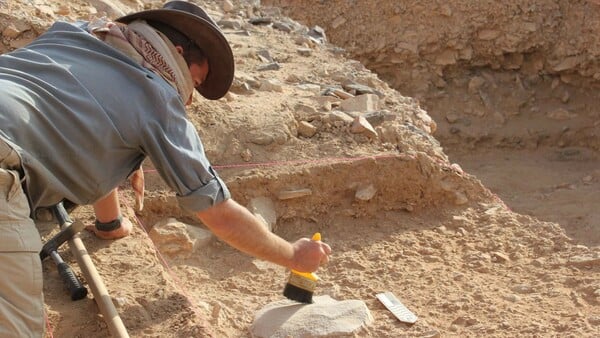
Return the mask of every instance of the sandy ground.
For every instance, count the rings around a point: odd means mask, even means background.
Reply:
[[[600,191],[597,97],[592,86],[582,86],[583,79],[529,66],[541,58],[548,68],[581,45],[596,46],[583,34],[572,38],[571,48],[551,48],[550,39],[541,28],[524,37],[503,40],[503,48],[515,47],[512,57],[495,57],[488,45],[495,33],[486,30],[472,46],[472,57],[452,64],[446,46],[454,46],[464,56],[464,40],[475,39],[472,30],[488,23],[464,18],[497,19],[495,26],[513,32],[505,23],[520,15],[556,33],[568,32],[569,21],[552,22],[561,12],[575,24],[590,3],[581,0],[570,4],[530,1],[513,11],[518,2],[480,7],[468,1],[453,1],[441,6],[428,1],[414,5],[383,1],[374,9],[371,2],[338,2],[326,12],[320,3],[298,11],[303,2],[264,1],[262,8],[252,1],[234,2],[228,13],[222,1],[202,1],[212,16],[236,21],[241,25],[224,29],[236,56],[236,82],[229,97],[212,103],[198,98],[188,112],[202,137],[210,159],[230,187],[235,199],[246,205],[254,196],[273,199],[278,219],[273,231],[290,241],[319,231],[334,250],[330,264],[318,271],[321,278],[316,293],[339,299],[363,299],[374,317],[374,323],[356,333],[355,337],[595,337],[600,335],[600,235],[597,202]],[[249,337],[254,314],[267,304],[281,299],[288,270],[241,254],[215,238],[192,255],[171,257],[158,250],[146,232],[158,221],[171,217],[202,228],[201,224],[178,209],[171,194],[148,162],[146,208],[137,216],[133,211],[133,195],[127,181],[122,185],[123,208],[136,225],[133,235],[125,239],[102,242],[87,232],[80,234],[131,337]],[[36,2],[0,1],[0,27],[3,52],[24,44],[57,18],[80,19],[143,8],[142,1]],[[70,301],[51,261],[44,264],[48,337],[107,337],[110,333],[91,295],[81,301]],[[339,87],[350,81],[374,88],[379,94],[379,109],[394,117],[377,124],[375,138],[350,132],[349,125],[331,120],[330,113],[339,109],[316,99],[327,87]],[[319,23],[331,39],[347,50],[344,57],[337,45],[307,42],[304,30],[288,32],[265,25],[252,25],[247,22],[258,15],[308,29]],[[385,290],[395,293],[420,319],[413,326],[400,323],[374,297]],[[421,57],[401,52],[394,56],[389,50],[416,50],[410,45],[392,38],[381,48],[368,48],[386,27],[388,34],[420,41]],[[311,189],[312,195],[290,200],[278,200],[278,192],[292,189]],[[465,26],[447,23],[426,28],[413,21],[441,18],[473,23]],[[264,49],[282,67],[275,71],[259,71]],[[371,184],[377,192],[368,202],[355,199],[355,192]],[[304,121],[318,127],[313,137],[299,136],[298,125]],[[72,215],[90,224],[94,221],[90,208],[84,205]],[[55,224],[38,224],[44,240],[56,232]],[[537,5],[553,24],[535,16],[525,7]],[[71,253],[65,245],[60,254],[80,272]],[[282,89],[259,90],[267,79]],[[364,29],[349,29],[344,22],[362,22]],[[269,2],[284,3],[281,11],[266,7]],[[521,65],[516,68],[521,50],[528,50]],[[594,63],[573,66],[594,70]],[[281,14],[285,12],[303,24],[293,22]],[[380,10],[379,24],[370,22]],[[594,57],[595,47],[584,51]],[[538,45],[539,53],[529,51]],[[364,13],[363,20],[352,20]]]

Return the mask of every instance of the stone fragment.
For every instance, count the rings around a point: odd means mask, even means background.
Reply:
[[[281,22],[276,22],[273,24],[273,28],[284,32],[289,33],[293,31],[293,27],[290,24]]]
[[[368,112],[364,114],[363,113],[364,118],[374,127],[376,127],[382,124],[386,121],[392,121],[396,119],[396,115],[393,114],[386,110],[382,110],[378,111]]]
[[[354,95],[347,92],[341,89],[337,88],[328,88],[323,95],[329,95],[331,94],[343,100],[348,99],[354,97]]]
[[[331,111],[327,116],[327,120],[331,122],[340,121],[344,123],[349,124],[353,123],[354,119],[354,118],[343,112],[339,111]]]
[[[297,198],[311,195],[313,190],[309,189],[297,189],[295,190],[287,190],[279,192],[278,197],[278,199],[283,200]]]
[[[252,212],[256,216],[260,219],[263,220],[269,231],[272,231],[276,224],[277,216],[274,203],[270,198],[266,197],[256,197],[249,201],[248,210]]]
[[[371,125],[363,116],[359,116],[354,119],[349,132],[357,134],[362,133],[366,134],[368,137],[372,138],[376,138],[378,135],[374,128]]]
[[[268,17],[254,17],[249,20],[250,23],[254,25],[269,25],[273,22],[272,18]]]
[[[600,256],[596,254],[589,254],[585,255],[582,255],[570,257],[568,261],[568,264],[572,266],[581,267],[586,267],[590,268],[600,266]]]
[[[576,113],[573,113],[567,110],[562,108],[559,108],[555,110],[547,113],[546,116],[551,119],[556,120],[566,120],[574,118],[578,116]]]
[[[478,37],[479,39],[487,41],[496,39],[497,38],[502,34],[502,32],[497,30],[483,29],[478,33]]]
[[[342,86],[346,91],[356,96],[364,94],[378,94],[376,95],[381,96],[384,94],[379,93],[374,89],[368,86],[363,85],[355,83],[350,83]]]
[[[188,225],[179,221],[174,218],[169,218],[156,223],[149,232],[149,236],[161,252],[171,257],[180,256],[188,256],[199,248],[207,245],[213,237],[211,232],[195,226]]]
[[[377,191],[377,190],[373,184],[368,185],[360,188],[356,191],[355,195],[355,199],[362,201],[368,201],[372,199],[375,195]]]
[[[242,24],[239,21],[227,19],[223,19],[219,21],[218,20],[218,24],[221,28],[226,29],[230,29],[239,30],[242,28]]]
[[[296,50],[299,55],[307,57],[311,55],[312,53],[312,49],[308,48],[307,48],[299,47],[301,48],[297,48]]]
[[[515,303],[519,302],[521,298],[517,295],[513,294],[505,294],[507,295],[503,295],[503,298],[508,301]]]
[[[234,10],[235,8],[233,4],[228,0],[224,0],[222,6],[224,12],[228,13]]]
[[[308,36],[313,39],[317,41],[316,42],[321,44],[327,42],[327,38],[325,32],[323,28],[317,25],[315,26],[309,30],[308,35]]]
[[[270,52],[266,49],[262,49],[256,52],[256,56],[262,61],[266,63],[273,63],[275,62],[273,58],[270,54]]]
[[[14,25],[10,24],[2,31],[2,36],[8,38],[12,39],[18,36],[18,35],[22,33],[18,31]]]
[[[560,72],[572,69],[576,67],[582,62],[585,60],[585,56],[577,55],[578,56],[573,56],[567,57],[564,59],[559,63],[553,67],[553,71]]]
[[[258,89],[262,91],[279,92],[283,92],[283,87],[281,83],[280,83],[276,80],[271,79],[269,80],[263,80],[263,81]]]
[[[281,66],[276,62],[270,62],[272,63],[265,64],[258,67],[257,70],[260,71],[277,70],[281,69]]]
[[[506,263],[510,261],[510,259],[506,254],[499,252],[492,252],[491,254],[492,260],[493,262],[502,263]]]
[[[315,135],[317,131],[317,127],[306,121],[300,121],[298,124],[298,134],[301,136],[309,138]]]
[[[306,84],[300,84],[296,85],[297,88],[304,91],[312,92],[316,94],[319,93],[319,92],[321,89],[320,85],[316,84],[304,83]]]
[[[253,156],[253,155],[250,149],[246,148],[240,153],[240,157],[246,162],[250,162],[252,160]]]
[[[340,108],[345,112],[352,111],[367,112],[376,111],[378,108],[378,101],[379,99],[377,95],[373,94],[364,94],[358,96],[346,99],[340,103]]]
[[[328,296],[318,296],[313,298],[314,304],[305,304],[284,300],[269,304],[256,313],[254,321],[250,330],[253,338],[320,337],[339,337],[354,336],[364,330],[373,320],[371,313],[364,302],[360,300],[350,300],[338,301]]]

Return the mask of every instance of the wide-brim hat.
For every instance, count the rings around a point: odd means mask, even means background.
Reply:
[[[209,71],[204,82],[195,89],[207,99],[215,100],[224,96],[231,86],[234,75],[234,65],[233,54],[228,42],[215,22],[210,18],[206,12],[199,7],[189,2],[183,1],[170,1],[161,8],[142,11],[121,17],[114,21],[126,24],[138,19],[154,21],[169,25],[186,36],[202,49],[208,60]]]

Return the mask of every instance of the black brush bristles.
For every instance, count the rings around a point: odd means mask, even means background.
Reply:
[[[290,274],[289,279],[283,291],[283,295],[289,299],[299,302],[308,304],[313,303],[312,297],[315,289],[318,278],[314,273],[303,273],[292,270]]]
[[[288,283],[285,287],[283,293],[284,296],[291,300],[299,302],[308,304],[313,303],[312,297],[314,292],[305,290],[293,285]]]

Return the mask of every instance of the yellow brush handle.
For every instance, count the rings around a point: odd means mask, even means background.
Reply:
[[[318,280],[318,276],[314,273],[306,272],[299,272],[295,270],[292,270],[293,273],[314,281]],[[314,241],[320,241],[321,239],[321,234],[318,232],[314,234],[311,239]]]

